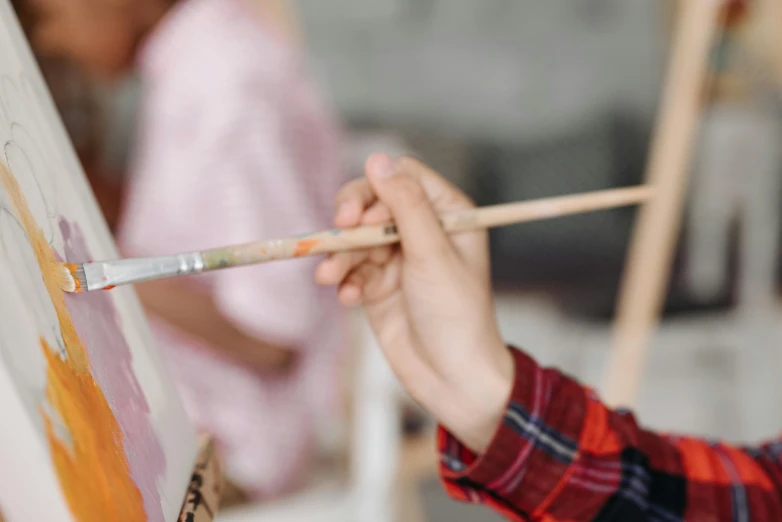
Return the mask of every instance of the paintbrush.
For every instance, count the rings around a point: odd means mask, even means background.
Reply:
[[[96,290],[107,290],[117,286],[199,273],[264,262],[387,245],[399,242],[400,238],[395,225],[390,223],[384,225],[366,226],[349,229],[336,229],[298,237],[264,241],[182,254],[150,258],[134,258],[77,264],[64,263],[59,267],[61,288],[65,291],[78,293]],[[445,232],[455,233],[501,226],[637,204],[647,201],[653,193],[649,186],[637,186],[475,208],[441,215],[440,220]]]

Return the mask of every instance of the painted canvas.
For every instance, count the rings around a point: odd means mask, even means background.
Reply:
[[[153,346],[142,311],[131,288],[89,294],[65,295],[59,290],[55,268],[58,261],[79,262],[118,255],[8,0],[0,0],[0,229],[0,479],[0,511],[7,522],[64,521],[171,522],[177,518],[195,459],[197,439]]]

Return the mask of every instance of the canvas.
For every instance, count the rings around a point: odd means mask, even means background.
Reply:
[[[55,267],[59,261],[77,262],[116,257],[117,252],[8,0],[0,0],[0,157],[0,413],[0,512],[7,522],[48,521],[86,521],[171,522],[177,518],[196,455],[196,436],[153,347],[142,311],[131,288],[67,296],[58,289]]]

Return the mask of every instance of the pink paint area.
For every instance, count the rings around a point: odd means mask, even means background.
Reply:
[[[66,294],[66,304],[77,332],[84,344],[90,360],[92,375],[104,393],[123,432],[125,450],[133,479],[142,494],[148,522],[165,522],[157,485],[165,471],[165,455],[152,426],[149,407],[132,367],[132,352],[123,335],[121,320],[110,295],[104,292],[92,292],[79,294]],[[86,244],[78,226],[61,219],[60,226],[65,246],[66,261],[79,262],[90,257]]]

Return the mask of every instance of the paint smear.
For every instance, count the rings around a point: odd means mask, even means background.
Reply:
[[[142,494],[132,480],[129,466],[122,447],[123,434],[103,394],[89,372],[82,372],[75,369],[69,360],[62,359],[42,340],[42,350],[47,362],[47,399],[59,416],[72,440],[64,441],[59,438],[53,420],[41,409],[54,465],[69,508],[78,522],[94,522],[113,520],[140,522],[146,519]],[[79,349],[70,345],[68,349]]]
[[[51,417],[42,407],[40,412],[42,416],[55,470],[69,508],[78,522],[104,522],[108,520],[126,522],[142,522],[148,520],[162,520],[159,506],[148,518],[141,490],[134,480],[133,472],[126,456],[126,437],[134,436],[130,431],[131,423],[124,430],[111,408],[99,381],[92,374],[93,366],[90,357],[99,353],[108,358],[117,346],[116,338],[110,333],[114,327],[103,321],[93,321],[90,314],[89,330],[98,329],[88,348],[78,335],[76,325],[66,305],[66,297],[58,285],[57,259],[31,214],[19,185],[4,165],[0,164],[0,184],[9,196],[19,219],[34,250],[47,291],[55,309],[66,351],[66,358],[62,358],[41,339],[41,346],[47,365],[47,399],[56,415]],[[58,435],[60,422],[67,431],[67,441]],[[92,304],[88,313],[99,315],[103,312]],[[131,397],[142,396],[139,389]],[[98,346],[95,341],[112,344]],[[104,360],[94,368],[106,365]],[[109,379],[108,371],[101,380]],[[121,359],[126,356],[121,353],[117,357]],[[116,372],[122,371],[129,372],[129,367]]]
[[[294,256],[297,257],[305,256],[310,253],[313,248],[321,241],[317,239],[311,239],[309,240],[301,240],[297,243],[296,248],[294,252]]]
[[[107,398],[125,437],[125,450],[134,482],[143,495],[148,522],[165,522],[156,481],[165,474],[165,455],[151,423],[149,406],[133,370],[131,349],[124,337],[120,317],[109,295],[104,292],[90,292],[81,294],[65,294],[65,301],[73,323],[86,349],[93,377]],[[78,225],[61,220],[59,224],[63,239],[66,259],[74,261],[91,258],[85,241]]]

